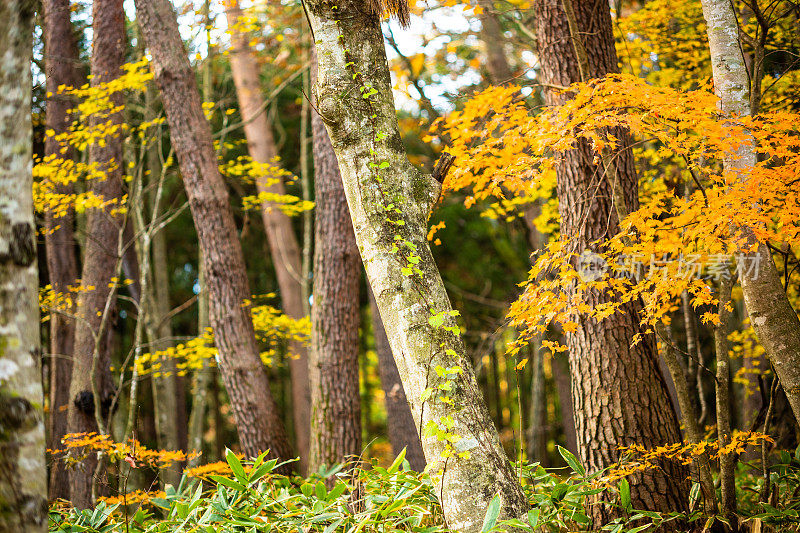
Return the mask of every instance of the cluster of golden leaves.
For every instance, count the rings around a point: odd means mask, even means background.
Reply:
[[[111,436],[99,434],[95,432],[87,433],[73,433],[65,435],[61,441],[64,448],[59,450],[47,450],[52,456],[64,459],[67,463],[78,462],[89,453],[96,452],[103,452],[111,462],[126,461],[133,467],[146,466],[153,468],[165,468],[173,464],[184,462],[199,456],[198,452],[187,453],[182,451],[158,450],[147,449],[134,439],[123,443],[115,442]]]
[[[604,153],[625,149],[610,132],[622,127],[640,142],[652,146],[659,154],[684,162],[683,177],[700,187],[686,199],[667,187],[655,188],[643,199],[641,207],[623,221],[623,232],[597,245],[599,259],[608,266],[604,275],[587,281],[575,266],[581,251],[565,240],[552,241],[538,258],[524,285],[524,292],[508,313],[512,324],[533,335],[555,320],[567,331],[575,328],[578,315],[601,319],[614,313],[622,304],[646,294],[642,321],[651,327],[656,321],[668,321],[668,315],[683,290],[690,292],[694,307],[716,305],[712,282],[695,275],[687,275],[685,261],[674,260],[676,252],[706,267],[714,257],[730,257],[749,252],[740,233],[732,230],[732,224],[751,230],[760,240],[778,242],[795,249],[800,243],[800,119],[795,113],[774,112],[752,117],[721,116],[715,95],[703,90],[686,91],[649,85],[645,80],[625,75],[612,75],[568,88],[573,97],[566,104],[533,115],[516,87],[492,87],[474,97],[463,109],[448,116],[436,127],[449,138],[450,151],[459,164],[449,175],[445,187],[450,190],[472,189],[468,202],[511,195],[539,198],[540,188],[558,168],[562,154],[574,150],[579,141],[590,145],[599,164]],[[756,165],[735,174],[723,171],[722,158],[743,145],[755,146],[760,158]],[[644,263],[644,277],[619,276],[633,257]],[[590,307],[584,296],[599,290],[613,296],[607,304]],[[709,310],[703,316],[703,321],[714,324],[717,315]],[[723,270],[736,268],[732,258]]]
[[[744,453],[748,446],[756,446],[764,442],[775,444],[774,440],[768,435],[762,433],[735,431],[731,437],[731,442],[721,447],[718,440],[710,441],[704,440],[698,443],[678,443],[665,445],[650,449],[637,445],[626,446],[620,448],[621,453],[626,456],[626,459],[607,471],[600,482],[610,484],[633,474],[657,468],[664,461],[678,461],[685,465],[691,464],[694,458],[707,454],[710,459],[718,459],[722,456],[734,454],[738,455]]]
[[[297,319],[291,318],[270,305],[256,305],[251,308],[251,314],[257,339],[266,346],[266,350],[262,351],[260,355],[263,363],[268,366],[273,365],[274,358],[280,348],[285,348],[288,357],[295,357],[299,355],[291,351],[293,342],[306,346],[310,340],[311,324],[308,316]],[[179,375],[186,375],[187,372],[200,370],[206,366],[213,366],[217,355],[213,332],[209,327],[205,332],[183,343],[157,351],[145,353],[137,357],[135,363],[139,377],[150,374],[157,377],[169,375],[161,370],[165,358],[177,359],[176,367]],[[250,300],[243,305],[251,305]]]

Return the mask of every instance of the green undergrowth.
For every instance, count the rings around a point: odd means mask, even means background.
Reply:
[[[320,533],[401,532],[434,533],[447,531],[437,497],[441,486],[427,474],[411,471],[403,453],[388,468],[372,465],[345,471],[341,466],[303,478],[281,476],[274,471],[279,464],[262,456],[250,462],[242,462],[230,451],[226,458],[232,475],[210,476],[205,482],[184,477],[178,488],[168,486],[164,492],[138,503],[129,505],[100,503],[95,509],[77,510],[56,504],[50,510],[50,532],[120,533],[193,532],[249,533],[254,532]],[[498,496],[491,500],[483,520],[483,531],[592,532],[587,506],[598,499],[615,508],[621,517],[601,529],[617,533],[660,531],[710,531],[713,524],[721,525],[721,517],[704,516],[698,510],[691,514],[661,514],[636,510],[631,505],[630,488],[625,478],[612,484],[601,482],[600,474],[587,475],[574,456],[564,449],[559,449],[569,468],[547,470],[535,463],[518,467],[532,509],[520,519],[508,521],[498,517],[501,504]],[[793,454],[782,452],[776,454],[769,472],[771,489],[769,497],[763,498],[764,478],[758,470],[741,463],[738,473],[739,516],[743,531],[799,532],[798,511],[800,507],[800,451],[799,447]],[[698,492],[695,486],[691,493],[693,505],[697,505]]]

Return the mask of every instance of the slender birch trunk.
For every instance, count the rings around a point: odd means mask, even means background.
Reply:
[[[238,0],[226,0],[226,14],[232,45],[232,52],[229,56],[233,78],[242,116],[250,156],[259,163],[276,165],[275,159],[278,155],[267,114],[262,109],[262,96],[258,63],[247,42],[247,37],[237,30],[239,20],[242,14]],[[263,202],[261,206],[261,213],[277,278],[284,312],[295,320],[306,315],[303,300],[302,270],[300,251],[290,218],[272,202]],[[292,340],[291,351],[296,356],[289,359],[292,388],[292,407],[297,451],[300,456],[301,470],[304,470],[309,449],[310,409],[311,398],[307,349],[303,343]],[[255,181],[259,193],[285,194],[284,184],[280,176],[265,175]]]
[[[715,383],[718,444],[720,448],[726,448],[731,442],[732,433],[731,406],[731,394],[730,390],[731,380],[728,336],[731,313],[728,309],[731,301],[731,293],[734,281],[731,277],[720,281],[718,311],[720,324],[715,327],[714,334],[714,340],[716,356],[716,379]],[[721,454],[719,461],[721,498],[721,513],[730,523],[734,531],[738,530],[736,511],[736,498],[734,473],[737,456],[732,453]]]
[[[431,473],[444,478],[437,485],[447,526],[468,533],[480,530],[488,503],[499,492],[502,502],[502,516],[521,516],[528,507],[516,476],[506,456],[479,389],[455,321],[449,300],[426,239],[428,215],[440,192],[440,184],[430,175],[423,175],[409,163],[399,135],[388,68],[378,14],[371,12],[370,4],[355,0],[346,0],[333,5],[323,0],[310,0],[305,4],[317,47],[319,74],[315,89],[319,112],[327,127],[337,157],[359,249],[383,321],[416,425],[425,429],[422,444]],[[451,389],[446,394],[438,386]]]
[[[745,259],[757,267],[740,272],[740,282],[751,323],[774,368],[796,417],[800,418],[800,320],[789,301],[783,288],[769,249],[765,243],[759,242],[749,228],[738,228],[747,239],[747,245],[755,247],[755,251],[746,254]],[[720,99],[719,106],[725,115],[746,116],[751,114],[750,101],[750,82],[739,40],[739,27],[732,4],[726,0],[702,0],[703,15],[706,20],[715,90]],[[754,143],[743,143],[735,150],[731,150],[724,158],[725,171],[740,172],[755,165],[757,161]]]
[[[0,428],[0,531],[43,533],[47,530],[47,474],[45,456],[44,400],[41,379],[41,363],[38,298],[38,278],[32,192],[32,175],[31,74],[33,22],[35,3],[28,0],[8,0],[0,4]]]
[[[309,454],[310,471],[349,460],[361,454],[361,403],[359,381],[359,326],[360,318],[359,291],[361,264],[335,153],[321,117],[315,113],[311,118],[315,177],[315,235],[312,319],[312,347],[309,359],[309,369],[311,389],[311,436]],[[316,83],[315,70],[312,66],[312,84]]]
[[[71,146],[64,147],[54,137],[67,131],[71,123],[70,112],[73,102],[68,97],[57,93],[60,86],[78,86],[78,55],[70,17],[70,0],[44,0],[42,4],[44,13],[46,85],[49,95],[46,113],[47,129],[54,132],[45,138],[45,156],[72,159],[76,154]],[[59,450],[61,440],[67,431],[67,410],[71,377],[75,330],[74,320],[54,311],[50,320],[50,439],[49,448]],[[45,241],[49,282],[56,293],[68,293],[68,287],[76,282],[78,269],[75,244],[73,234],[74,210],[70,205],[64,214],[56,219],[50,211],[45,212]],[[60,460],[51,465],[49,492],[51,499],[69,497],[69,485],[67,472]],[[60,183],[55,190],[61,194],[70,194],[73,187]]]
[[[164,170],[161,163],[160,142],[152,142],[147,152],[147,181],[152,192],[150,196],[150,227],[137,229],[147,231],[151,242],[148,250],[141,249],[140,254],[150,253],[147,263],[152,263],[147,290],[142,291],[141,307],[146,307],[148,311],[145,326],[151,351],[162,351],[172,345],[172,328],[168,315],[171,308],[169,298],[169,279],[165,228],[156,229],[151,226],[161,215],[161,194],[163,190]],[[156,441],[159,449],[170,450],[179,450],[184,448],[186,440],[186,409],[184,396],[180,390],[177,364],[174,358],[163,356],[158,359],[159,369],[151,375]],[[177,486],[180,480],[180,465],[173,465],[160,471],[161,486],[168,483]],[[145,118],[149,121],[155,119],[155,86],[150,83],[147,89]],[[138,261],[144,266],[145,257]]]
[[[203,254],[203,261],[209,289],[210,321],[214,332],[221,374],[229,396],[243,452],[250,457],[269,449],[273,458],[290,459],[293,453],[271,392],[256,342],[248,301],[251,295],[246,275],[244,258],[230,207],[228,192],[219,170],[210,127],[203,114],[197,83],[180,36],[175,13],[169,0],[136,0],[135,5],[147,46],[152,56],[152,65],[171,130],[171,138],[176,152]]]
[[[85,252],[81,279],[86,291],[79,294],[77,311],[82,320],[77,321],[67,429],[72,433],[101,431],[96,420],[107,418],[113,389],[109,367],[110,363],[109,342],[111,317],[116,313],[115,297],[110,286],[119,262],[119,244],[125,217],[110,213],[113,206],[107,209],[92,209],[87,216]],[[91,64],[92,84],[96,85],[116,79],[121,75],[125,56],[125,17],[121,0],[98,0],[93,3],[93,36]],[[122,139],[119,134],[107,136],[102,142],[90,146],[90,161],[98,164],[105,173],[105,179],[92,181],[90,185],[92,192],[107,201],[120,200],[123,194],[122,175]],[[71,502],[78,508],[92,507],[92,482],[97,460],[91,454],[80,465],[69,472]],[[95,124],[107,122],[118,126],[123,120],[122,112],[118,111],[106,117],[93,118]],[[112,103],[119,108],[123,102],[123,93],[118,92],[111,96]],[[99,405],[102,412],[96,413]]]

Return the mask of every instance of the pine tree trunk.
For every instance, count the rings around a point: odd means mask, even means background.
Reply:
[[[229,196],[218,167],[209,124],[204,117],[196,81],[179,34],[176,16],[168,0],[136,0],[135,5],[147,46],[152,56],[152,66],[170,127],[172,140],[178,160],[203,254],[203,262],[209,290],[210,320],[218,350],[219,366],[230,401],[243,453],[250,457],[269,449],[273,458],[290,459],[293,454],[272,395],[256,342],[248,301],[251,295],[246,275],[244,258],[229,203]]]
[[[746,255],[748,260],[758,268],[741,273],[740,282],[751,323],[774,368],[796,417],[800,418],[800,320],[787,297],[767,244],[758,241],[749,228],[740,228],[747,240],[746,246],[752,246],[757,250]],[[739,28],[733,7],[729,2],[721,0],[702,0],[702,7],[707,26],[715,90],[720,99],[719,105],[723,113],[739,116],[750,116],[750,80],[738,40]],[[724,166],[726,171],[736,172],[755,165],[757,161],[754,143],[740,143],[738,149],[725,155]]]
[[[480,530],[488,503],[498,492],[502,501],[502,516],[521,516],[528,507],[516,476],[503,450],[476,381],[454,318],[450,315],[451,305],[426,239],[428,214],[441,189],[434,177],[422,174],[409,163],[398,131],[388,67],[378,15],[368,12],[369,4],[355,0],[346,0],[333,6],[323,0],[305,2],[317,47],[319,73],[316,91],[319,113],[325,121],[339,164],[358,246],[386,331],[417,427],[428,428],[422,443],[431,473],[444,477],[437,485],[448,528],[469,533]],[[443,440],[452,434],[461,438],[451,445]],[[460,367],[460,372],[439,372],[452,367]],[[449,387],[447,394],[439,386]],[[451,403],[440,400],[445,395]]]
[[[241,112],[250,156],[258,163],[276,165],[274,158],[278,155],[267,113],[260,109],[262,105],[262,97],[258,63],[248,45],[247,38],[235,29],[242,13],[237,0],[230,0],[225,4],[229,30],[231,34],[232,52],[229,56],[231,68]],[[261,206],[261,213],[279,286],[283,310],[290,317],[298,319],[306,315],[303,299],[302,272],[300,251],[290,217],[278,208],[274,202],[263,202]],[[305,470],[305,465],[309,448],[310,413],[311,398],[307,349],[302,342],[293,341],[290,349],[295,356],[289,359],[292,388],[292,407],[297,451],[300,456],[301,470]],[[256,185],[259,193],[266,192],[281,195],[286,194],[282,177],[266,175],[257,180]]]
[[[321,117],[316,113],[311,118],[312,126],[315,185],[315,205],[312,325],[312,345],[309,364],[312,397],[310,454],[309,459],[310,471],[316,471],[322,466],[339,463],[361,454],[361,403],[359,383],[359,287],[361,272],[361,262],[356,244],[336,156]],[[316,84],[315,69],[312,65],[312,84]]]
[[[45,458],[44,401],[41,380],[41,361],[35,228],[33,215],[32,176],[31,74],[33,22],[35,3],[27,0],[6,0],[0,4],[0,428],[0,531],[35,533],[44,533],[47,529],[47,472]]]
[[[576,331],[564,335],[569,351],[578,451],[589,471],[597,471],[619,461],[619,447],[634,444],[651,448],[681,441],[679,425],[659,365],[659,360],[653,337],[645,335],[643,341],[631,347],[632,337],[639,332],[639,306],[632,303],[623,306],[616,314],[601,321],[582,319]],[[565,153],[558,171],[558,193],[562,236],[572,240],[575,253],[591,248],[594,242],[619,232],[619,222],[610,200],[612,196],[611,185],[594,164],[590,147],[582,141],[572,151]],[[538,46],[542,81],[548,84],[565,86],[580,80],[580,70],[562,0],[539,0],[536,5]],[[664,462],[663,467],[630,477],[633,508],[661,511],[679,511],[688,508],[685,468],[673,462]],[[591,78],[618,71],[609,10],[605,5],[599,7],[590,2],[573,2],[575,15],[588,57],[588,73]],[[638,204],[636,177],[629,151],[623,151],[617,158],[617,175],[629,210],[634,210]],[[593,507],[594,520],[601,523],[613,518],[619,511],[601,504]],[[546,105],[562,104],[567,96],[554,90],[547,90],[545,96]],[[589,294],[587,303],[593,307],[606,302],[608,298],[598,293]]]
[[[67,96],[58,94],[58,86],[78,86],[78,55],[70,17],[70,0],[44,0],[42,4],[44,13],[46,84],[46,89],[49,94],[46,113],[47,129],[53,131],[54,135],[45,137],[45,157],[74,158],[74,149],[68,146],[62,154],[62,145],[54,137],[68,130],[71,122],[69,112],[74,103]],[[74,320],[58,313],[52,313],[50,321],[50,449],[59,449],[62,437],[67,433],[67,409],[69,398],[75,330]],[[68,287],[76,282],[78,269],[75,244],[73,236],[74,208],[68,207],[64,215],[56,219],[50,211],[45,212],[45,240],[49,281],[54,291],[60,293],[68,293]],[[50,498],[69,499],[69,487],[67,471],[61,461],[54,461],[51,467],[49,489]],[[68,185],[58,185],[55,190],[61,194],[70,194],[73,188]]]
[[[113,206],[103,209],[92,209],[87,214],[86,241],[81,279],[85,290],[79,294],[77,312],[81,319],[76,322],[75,346],[68,413],[68,428],[70,433],[99,431],[96,415],[97,405],[102,407],[99,417],[106,418],[113,387],[111,382],[109,345],[107,341],[111,334],[111,319],[116,313],[115,297],[109,285],[116,274],[119,256],[119,241],[124,217],[110,214]],[[125,18],[121,0],[98,0],[93,3],[93,41],[91,68],[93,86],[118,78],[122,73],[121,67],[125,56]],[[123,194],[122,177],[122,139],[118,134],[105,137],[103,147],[98,143],[90,146],[90,161],[97,164],[105,173],[105,179],[91,181],[89,185],[93,193],[107,201],[121,199]],[[92,482],[97,460],[91,453],[79,466],[69,470],[71,502],[78,508],[92,507]],[[107,117],[93,119],[94,123],[110,122],[115,125],[123,123],[122,112],[116,112]],[[115,106],[122,106],[123,94],[119,91],[110,98]],[[101,398],[93,398],[97,392]]]
[[[406,451],[405,456],[413,470],[421,473],[426,465],[425,457],[420,440],[420,432],[414,421],[384,327],[378,309],[371,291],[369,290],[370,309],[375,345],[378,361],[381,384],[384,394],[385,405],[387,416],[387,430],[393,453],[397,456],[405,447]]]

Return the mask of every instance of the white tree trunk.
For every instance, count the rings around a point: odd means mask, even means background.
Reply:
[[[45,432],[43,418],[43,392],[41,383],[37,263],[32,191],[31,63],[34,2],[30,0],[4,0],[0,5],[0,473],[0,531],[45,532],[47,524],[47,487],[45,454]]]
[[[800,320],[787,298],[770,252],[765,243],[760,243],[749,229],[740,227],[748,241],[747,245],[756,245],[756,251],[750,253],[748,259],[759,266],[752,271],[740,272],[740,280],[748,313],[756,334],[764,347],[780,380],[795,415],[800,417]],[[749,78],[739,41],[738,25],[733,7],[729,0],[702,0],[702,7],[707,26],[715,90],[720,99],[720,108],[726,115],[745,116],[751,114]],[[757,162],[754,143],[742,143],[737,150],[731,150],[726,156],[724,162],[725,169],[734,172],[753,166]]]
[[[423,175],[408,162],[398,131],[389,73],[378,15],[368,12],[368,3],[355,0],[338,1],[335,6],[323,0],[306,1],[318,54],[319,72],[316,88],[318,111],[325,122],[337,157],[359,249],[417,426],[424,428],[422,443],[429,469],[443,476],[439,495],[448,527],[461,532],[480,531],[488,503],[498,492],[502,499],[502,516],[520,516],[528,509],[521,487],[503,450],[476,381],[451,311],[451,305],[426,240],[428,214],[440,191],[439,184],[429,175]],[[450,374],[441,371],[454,366],[461,370]],[[453,387],[447,393],[439,387]],[[438,436],[431,429],[442,428]],[[434,391],[428,399],[425,390]],[[449,403],[439,398],[449,396]]]

